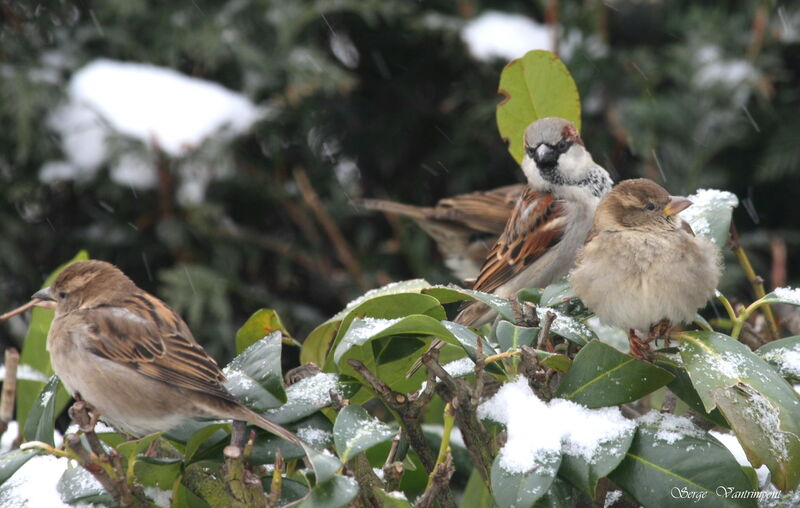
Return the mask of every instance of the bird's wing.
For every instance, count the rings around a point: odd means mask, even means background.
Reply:
[[[496,234],[502,233],[519,197],[526,186],[522,184],[517,184],[486,191],[482,191],[459,195],[453,197],[440,200],[434,208],[430,218],[454,222],[461,224],[475,231]]]
[[[552,194],[537,192],[527,188],[519,198],[502,234],[488,255],[479,275],[471,289],[491,293],[521,273],[561,240],[566,226],[566,210],[563,202],[555,199]]]
[[[128,367],[146,376],[175,386],[198,391],[230,400],[234,400],[224,387],[225,377],[216,363],[195,340],[184,321],[160,300],[146,293],[137,293],[117,304],[98,307],[84,311],[83,316],[88,326],[89,350],[95,355]]]

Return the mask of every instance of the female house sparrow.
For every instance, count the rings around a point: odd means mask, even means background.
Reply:
[[[594,162],[573,124],[562,118],[549,117],[538,120],[527,127],[524,137],[525,153],[522,165],[528,184],[518,200],[502,234],[489,253],[472,289],[507,298],[528,287],[543,287],[568,273],[591,227],[595,210],[600,200],[611,188],[613,183],[607,172]],[[473,301],[466,304],[454,320],[467,326],[478,326],[493,319],[497,313],[481,302]],[[419,369],[420,360],[411,369],[410,374]],[[432,347],[441,348],[444,343],[435,341]]]
[[[415,206],[391,201],[375,199],[365,199],[358,203],[366,209],[404,216],[412,219],[435,240],[448,268],[459,278],[463,280],[473,279],[477,276],[489,250],[502,232],[519,196],[525,187],[522,183],[489,190],[458,195],[440,200],[432,207]]]
[[[620,182],[599,204],[591,232],[570,276],[574,292],[604,323],[628,330],[632,355],[645,359],[649,358],[649,346],[637,337],[635,330],[649,330],[648,342],[667,333],[671,323],[691,321],[699,307],[703,307],[714,293],[721,274],[718,252],[712,243],[703,238],[695,237],[689,225],[676,215],[692,204],[688,200],[671,196],[660,186],[645,178]]]
[[[140,289],[117,267],[107,262],[93,260],[76,262],[66,267],[50,286],[32,295],[46,307],[55,306],[55,316],[46,340],[53,368],[71,395],[79,394],[112,426],[130,435],[139,436],[172,429],[191,419],[234,419],[253,424],[294,443],[301,443],[294,434],[248,409],[232,396],[224,387],[225,377],[215,362],[195,340],[185,322],[162,301]]]

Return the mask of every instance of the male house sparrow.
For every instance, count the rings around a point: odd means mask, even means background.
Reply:
[[[417,206],[377,199],[363,199],[359,204],[367,209],[411,218],[434,239],[447,267],[461,280],[474,279],[478,274],[491,246],[495,243],[502,232],[520,195],[525,188],[525,184],[514,184],[486,191],[479,191],[441,199],[432,207]]]
[[[66,267],[50,286],[35,293],[32,298],[41,300],[42,306],[55,307],[55,316],[46,340],[53,368],[71,395],[80,394],[108,423],[119,430],[134,436],[169,430],[191,419],[231,419],[245,421],[295,443],[301,442],[294,434],[245,407],[223,387],[225,377],[215,362],[195,340],[185,322],[162,301],[139,288],[117,267],[107,262],[92,260],[73,263]]]
[[[549,117],[538,120],[527,127],[524,137],[525,154],[521,167],[529,183],[518,200],[502,234],[489,253],[472,289],[507,298],[528,287],[543,287],[568,273],[591,227],[595,210],[600,200],[611,188],[613,183],[607,172],[594,162],[573,124],[562,118]],[[467,326],[478,326],[495,318],[496,312],[480,302],[473,301],[466,304],[454,320]],[[435,341],[432,347],[442,348],[443,342]],[[411,369],[410,374],[417,370],[420,364],[419,360]]]
[[[649,330],[648,342],[667,333],[671,323],[691,321],[699,307],[703,307],[714,293],[721,274],[718,251],[710,241],[694,235],[689,225],[676,215],[692,204],[689,200],[671,196],[660,186],[647,179],[634,179],[620,182],[598,205],[593,228],[570,276],[573,289],[579,298],[606,324],[629,330],[629,341],[633,355],[646,360],[649,356],[649,346],[637,337],[635,330]]]

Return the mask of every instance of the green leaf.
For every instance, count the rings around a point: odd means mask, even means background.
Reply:
[[[339,456],[342,462],[346,462],[375,445],[392,439],[396,433],[392,428],[373,417],[365,410],[359,406],[351,405],[342,408],[337,417],[333,429],[334,442]]]
[[[724,428],[729,428],[729,425],[717,408],[707,412],[697,392],[692,384],[691,380],[678,353],[656,352],[653,362],[660,367],[663,368],[672,374],[674,378],[667,386],[674,394],[700,415],[712,422]]]
[[[360,383],[352,378],[331,373],[321,373],[302,379],[286,388],[287,402],[279,408],[269,410],[263,415],[274,422],[280,424],[291,423],[309,416],[323,408],[331,405],[330,390],[334,389],[344,398],[350,398],[360,389]]]
[[[738,204],[738,199],[733,193],[711,189],[703,189],[687,198],[692,201],[693,205],[681,212],[680,217],[688,222],[696,235],[709,239],[719,248],[723,248],[727,242],[733,210]]]
[[[581,349],[574,359],[569,370],[559,386],[556,395],[592,408],[611,406],[633,401],[669,383],[674,377],[663,369],[647,362],[635,359],[618,351],[612,347],[595,339]]]
[[[499,134],[508,144],[509,151],[517,162],[521,164],[524,154],[523,136],[528,125],[536,120],[547,117],[560,117],[571,121],[579,131],[581,127],[580,108],[580,99],[575,82],[564,64],[551,51],[536,50],[527,52],[523,57],[511,61],[502,71],[497,92],[505,97],[495,110]]]
[[[285,478],[283,478],[281,484],[281,495],[278,501],[277,505],[281,507],[286,506],[305,497],[309,494],[310,490],[307,486],[299,482]],[[262,478],[262,482],[265,492],[271,492],[271,476],[266,476]]]
[[[723,445],[687,420],[681,418],[679,427],[674,424],[678,417],[651,413],[640,420],[640,425],[632,444],[620,466],[609,474],[609,478],[631,495],[643,506],[756,507],[755,499],[744,497],[751,489],[750,483],[733,456]],[[739,493],[740,498],[725,495],[725,486]]]
[[[271,309],[260,309],[254,313],[236,333],[235,339],[237,355],[263,338],[277,331],[282,333],[286,337],[290,337],[291,335],[283,324],[279,316],[275,310]]]
[[[588,342],[597,338],[592,330],[587,326],[576,319],[551,308],[543,306],[539,306],[536,310],[540,320],[544,320],[548,312],[553,312],[556,316],[550,327],[550,331],[555,334],[580,346],[585,346]]]
[[[29,413],[29,417],[26,421],[23,434],[27,441],[42,441],[54,447],[54,434],[56,395],[61,382],[58,377],[53,375],[43,389]]]
[[[572,360],[567,356],[560,354],[551,353],[544,351],[536,350],[536,355],[537,359],[541,365],[547,368],[551,368],[559,372],[566,373],[571,368]]]
[[[218,444],[220,441],[228,439],[230,424],[210,424],[206,425],[194,433],[186,443],[184,454],[185,459],[187,463],[191,462],[195,455],[201,448],[206,448]]]
[[[0,486],[4,483],[21,467],[29,460],[40,452],[32,449],[26,450],[16,449],[0,455]]]
[[[581,456],[564,453],[559,471],[559,475],[570,482],[574,486],[587,494],[590,498],[594,499],[597,484],[600,479],[606,476],[618,466],[624,458],[633,441],[635,433],[635,428],[631,428],[631,430],[614,439],[599,443],[591,463]]]
[[[412,508],[412,504],[407,500],[404,494],[396,492],[388,493],[383,490],[375,488],[374,492],[377,498],[380,500],[382,508]]]
[[[534,508],[571,508],[577,505],[573,501],[573,490],[569,483],[562,480],[557,477],[554,481],[547,493],[534,504]]]
[[[473,469],[466,486],[464,492],[459,508],[494,508],[494,503],[491,493],[482,479],[477,469]]]
[[[795,488],[800,484],[800,421],[800,399],[789,384],[768,364],[735,339],[719,333],[702,331],[681,333],[681,356],[691,380],[707,411],[718,406],[742,445],[750,462],[756,467],[766,464],[771,472],[773,483],[783,491]]]
[[[281,331],[275,331],[252,345],[231,361],[224,371],[227,378],[226,387],[234,396],[256,412],[260,412],[281,406],[288,400],[283,384],[283,379],[281,367]]]
[[[450,285],[452,286],[436,286],[423,290],[423,294],[432,296],[443,304],[461,301],[467,301],[476,300],[487,305],[499,313],[502,318],[512,321],[515,319],[513,310],[507,299],[496,296],[492,294],[466,289]]]
[[[358,493],[358,485],[356,481],[351,478],[343,476],[336,476],[326,482],[315,486],[310,495],[296,506],[302,508],[341,508],[347,505],[355,498]]]
[[[495,329],[495,335],[502,351],[519,348],[522,344],[530,346],[535,344],[541,328],[535,327],[524,327],[515,325],[508,321],[499,321]]]
[[[155,487],[162,490],[172,490],[175,482],[181,473],[183,466],[183,461],[180,459],[168,459],[154,460],[143,456],[142,459],[138,460],[134,467],[135,476],[139,483],[146,486]]]
[[[460,324],[449,321],[441,321],[442,325],[453,335],[472,361],[476,361],[477,355],[477,344],[479,339],[481,340],[483,357],[485,357],[496,354],[496,351],[485,338],[477,334],[469,328]],[[496,362],[486,365],[486,370],[493,373],[501,375],[506,375],[501,364]]]
[[[771,304],[784,304],[796,306],[800,306],[800,292],[797,290],[789,288],[776,288],[775,290],[765,295],[760,301]]]
[[[502,465],[502,451],[494,460],[491,470],[491,479],[492,491],[495,502],[499,508],[530,507],[547,493],[555,478],[561,459],[560,454],[544,454],[535,458],[536,466],[525,473],[509,471]]]
[[[360,379],[357,373],[346,361],[352,359],[360,361],[392,389],[402,393],[417,390],[425,376],[422,369],[410,378],[406,378],[406,374],[417,358],[426,351],[435,337],[451,344],[458,344],[457,340],[440,321],[427,315],[415,314],[396,319],[357,319],[351,323],[335,350],[333,356],[333,361],[341,373]]]
[[[781,375],[794,382],[800,382],[800,335],[769,342],[755,351],[756,354],[771,365],[775,366]]]
[[[68,504],[85,503],[85,504],[94,503],[107,506],[114,504],[112,497],[107,493],[96,479],[87,470],[82,467],[74,467],[65,471],[59,480],[57,485],[57,489],[63,501]]]
[[[577,298],[577,296],[566,278],[563,278],[549,285],[542,291],[540,299],[540,305],[545,306],[552,307],[573,299]]]
[[[139,455],[145,452],[154,440],[158,439],[161,435],[161,433],[154,433],[138,439],[126,441],[117,446],[117,450],[129,463],[136,460]]]
[[[17,384],[16,415],[20,428],[25,428],[28,414],[36,399],[46,384],[49,377],[54,373],[51,366],[49,354],[46,350],[46,339],[55,311],[38,307],[34,307],[32,311],[31,324],[24,340],[20,358],[20,366],[25,365],[31,368],[34,372],[41,373],[41,380],[19,379]],[[42,288],[49,286],[66,266],[74,262],[88,259],[88,253],[82,249],[73,259],[59,267],[48,276]],[[62,387],[57,396],[53,414],[59,415],[69,401],[69,396]]]
[[[315,474],[317,486],[322,484],[335,477],[337,472],[342,468],[342,462],[336,457],[329,453],[321,452],[304,444],[303,448]]]
[[[288,442],[276,436],[261,432],[256,438],[250,459],[253,464],[274,464],[277,451],[280,450],[283,458],[288,461],[305,456],[305,451],[303,447]],[[296,424],[295,433],[311,448],[322,450],[332,444],[332,422],[318,412]]]
[[[342,321],[330,321],[330,320],[316,327],[306,338],[303,342],[300,354],[300,360],[301,364],[313,363],[319,366],[324,365],[327,357],[329,348],[335,337]]]

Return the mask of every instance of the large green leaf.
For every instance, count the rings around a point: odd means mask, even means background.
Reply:
[[[277,331],[282,333],[284,337],[290,337],[290,334],[282,322],[277,312],[272,309],[259,309],[249,318],[236,333],[235,339],[237,355],[241,353],[249,347],[263,338]]]
[[[224,369],[227,379],[225,386],[236,398],[255,411],[259,412],[281,406],[288,400],[284,389],[281,365],[281,355],[282,335],[281,331],[275,331],[252,345],[232,360],[228,366]]]
[[[16,449],[0,455],[0,485],[7,481],[13,474],[29,460],[38,454],[39,450],[31,449],[26,450]]]
[[[308,497],[302,500],[299,504],[290,506],[297,506],[300,508],[341,508],[348,505],[358,494],[358,484],[354,479],[344,476],[336,476],[321,484],[316,485]]]
[[[597,340],[593,340],[583,347],[576,356],[569,370],[559,386],[556,395],[592,408],[611,406],[633,401],[669,383],[674,377],[663,369],[647,362],[635,359],[618,351],[612,347]]]
[[[534,508],[572,508],[577,505],[573,500],[573,490],[570,484],[557,477],[551,485],[547,493],[534,504]]]
[[[422,293],[434,297],[442,304],[460,301],[467,301],[476,300],[488,306],[497,312],[502,317],[507,320],[514,321],[514,317],[513,310],[507,299],[502,298],[489,293],[466,289],[451,285],[452,286],[436,286],[423,290]]]
[[[492,492],[496,505],[500,508],[530,507],[547,493],[556,476],[561,459],[561,454],[543,453],[534,459],[536,465],[530,470],[523,472],[510,470],[503,463],[502,451],[494,460],[491,470],[491,478]]]
[[[418,389],[426,374],[421,370],[408,379],[406,374],[414,362],[430,345],[433,339],[437,338],[452,344],[458,344],[457,340],[440,321],[427,315],[415,314],[396,319],[358,319],[352,322],[334,351],[333,360],[342,374],[358,377],[357,373],[346,361],[352,359],[360,361],[390,387],[396,391],[405,393]]]
[[[727,428],[729,425],[717,408],[707,412],[700,397],[695,389],[679,355],[675,349],[674,352],[663,351],[655,354],[654,363],[672,374],[674,378],[667,386],[673,393],[695,411],[699,414],[715,424]]]
[[[304,457],[306,453],[304,448],[274,435],[262,433],[256,437],[250,460],[252,464],[274,464],[279,449],[282,456],[286,461]],[[323,450],[332,443],[332,423],[319,412],[297,423],[294,431],[309,447],[318,450]]]
[[[46,350],[46,339],[54,314],[52,310],[35,307],[32,311],[31,324],[26,335],[20,358],[20,367],[28,366],[35,372],[41,373],[41,380],[18,378],[16,405],[16,418],[21,428],[25,428],[27,416],[37,397],[44,387],[49,377],[54,373],[51,366],[49,354]],[[66,266],[74,262],[88,259],[88,252],[81,250],[73,259],[57,268],[47,278],[42,288],[49,286]],[[58,393],[54,410],[54,414],[60,414],[70,399],[63,387]]]
[[[268,410],[264,415],[272,421],[279,424],[285,424],[297,421],[309,416],[331,404],[330,391],[335,390],[344,398],[351,398],[358,390],[360,384],[354,379],[331,373],[317,373],[319,374],[302,379],[286,388],[287,402],[279,408]]]
[[[692,382],[707,411],[718,407],[741,443],[750,462],[756,467],[766,463],[772,475],[773,483],[784,491],[796,488],[800,481],[800,399],[789,384],[768,364],[744,345],[732,338],[716,332],[683,332],[681,336],[681,357]]]
[[[755,353],[770,364],[776,367],[783,376],[795,382],[800,382],[800,336],[793,336],[770,342],[758,349]]]
[[[342,465],[341,461],[335,456],[326,451],[322,451],[303,445],[307,458],[315,474],[317,485],[327,482],[331,478],[335,477],[337,472],[341,469]]]
[[[346,462],[375,445],[392,439],[396,433],[392,428],[373,417],[365,410],[359,406],[351,405],[342,408],[337,417],[333,429],[334,442],[339,456],[342,462]]]
[[[537,314],[540,320],[544,320],[548,312],[552,312],[556,316],[550,327],[550,331],[555,334],[578,345],[583,346],[596,337],[593,331],[586,325],[574,318],[549,307],[539,306],[537,309]]]
[[[729,507],[757,507],[755,500],[746,496],[752,488],[750,482],[733,456],[725,446],[686,419],[667,414],[663,415],[653,412],[640,419],[638,431],[622,463],[608,476],[618,485],[631,495],[641,504],[648,507],[675,506]],[[726,487],[738,493],[737,497],[726,495]]]
[[[497,107],[496,116],[499,133],[508,144],[509,151],[518,164],[522,162],[524,151],[523,138],[526,127],[535,120],[546,117],[562,117],[572,122],[580,132],[581,125],[581,112],[580,99],[575,82],[564,64],[551,51],[536,50],[527,52],[523,57],[511,61],[503,70],[499,82],[498,93],[505,97]]]
[[[738,199],[733,193],[711,189],[702,189],[687,198],[694,204],[680,213],[680,217],[688,222],[696,235],[707,238],[713,242],[720,248],[724,247],[728,237],[733,210],[738,204]]]
[[[324,365],[330,346],[334,339],[341,324],[341,321],[333,321],[329,320],[316,327],[306,338],[303,342],[300,353],[300,361],[302,364],[313,363],[319,366]]]
[[[23,434],[26,440],[31,441],[42,441],[54,446],[54,436],[56,395],[60,385],[60,381],[58,377],[53,375],[42,390],[34,405],[30,410],[28,419],[26,420]]]
[[[635,435],[635,427],[631,427],[629,431],[609,440],[598,443],[597,448],[590,461],[580,455],[567,452],[562,455],[562,461],[559,471],[559,475],[594,499],[597,484],[600,479],[606,476],[618,466],[625,457],[626,453],[630,447]]]
[[[96,503],[102,506],[108,506],[113,504],[113,500],[91,473],[82,467],[75,467],[66,470],[59,480],[57,488],[63,502],[70,504],[83,503],[85,504]]]
[[[539,334],[540,328],[536,327],[524,327],[515,325],[508,321],[499,321],[495,329],[495,334],[498,343],[502,351],[519,348],[522,345],[534,346]]]

